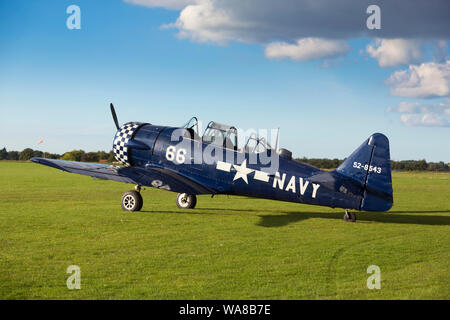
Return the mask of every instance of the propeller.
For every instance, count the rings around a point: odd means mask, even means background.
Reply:
[[[113,104],[111,102],[110,107],[111,111],[114,122],[116,126],[117,130],[119,130],[119,125],[117,117]]]

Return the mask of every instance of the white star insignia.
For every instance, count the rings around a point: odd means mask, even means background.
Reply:
[[[233,180],[234,181],[240,178],[242,178],[248,185],[248,182],[247,175],[253,171],[253,170],[246,167],[246,158],[239,167],[239,165],[233,165],[233,166],[236,170],[236,174]]]

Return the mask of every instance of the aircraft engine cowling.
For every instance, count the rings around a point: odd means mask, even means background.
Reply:
[[[114,138],[113,145],[113,151],[115,159],[125,166],[131,166],[131,160],[128,144],[141,126],[147,123],[135,122],[128,122],[120,127],[116,134]]]

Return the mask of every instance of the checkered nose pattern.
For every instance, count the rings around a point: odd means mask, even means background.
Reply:
[[[113,150],[115,158],[118,161],[122,164],[127,166],[131,165],[129,161],[129,156],[128,149],[125,145],[129,142],[137,128],[139,127],[140,123],[136,122],[129,122],[120,127],[115,136],[113,144]]]

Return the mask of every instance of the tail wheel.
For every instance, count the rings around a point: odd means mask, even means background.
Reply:
[[[356,220],[356,214],[348,211],[349,210],[346,210],[344,216],[344,221],[347,222],[355,222]]]
[[[195,195],[191,195],[184,193],[179,193],[177,196],[176,202],[178,207],[181,209],[191,209],[195,208],[197,201],[197,200]]]
[[[124,193],[122,197],[121,205],[123,210],[126,211],[139,211],[142,209],[143,203],[143,199],[140,193],[136,191],[132,190]]]

